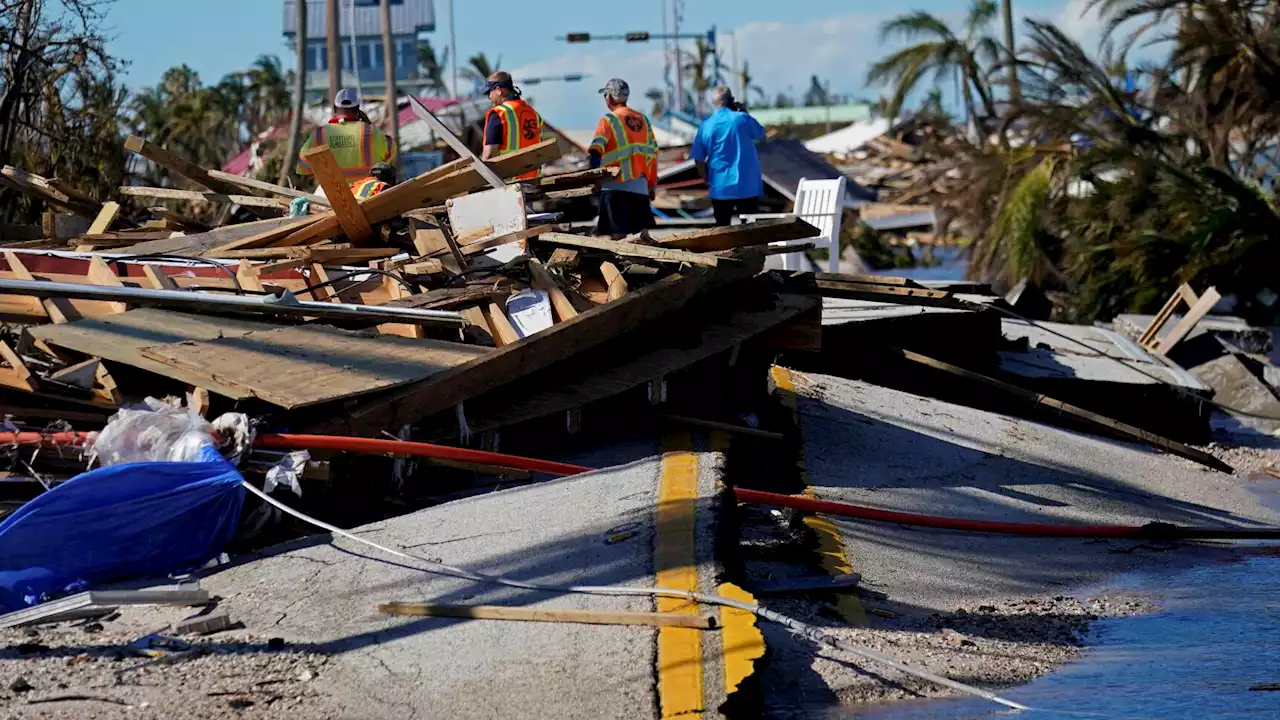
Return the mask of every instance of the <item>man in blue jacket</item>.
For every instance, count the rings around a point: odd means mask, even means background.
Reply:
[[[736,102],[728,88],[720,87],[713,90],[713,100],[717,110],[701,124],[692,146],[691,156],[708,183],[716,226],[729,226],[734,216],[754,211],[757,200],[764,190],[755,142],[764,138],[764,128]]]

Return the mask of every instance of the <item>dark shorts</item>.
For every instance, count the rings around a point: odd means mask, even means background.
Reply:
[[[744,199],[733,199],[723,200],[711,199],[716,226],[727,226],[732,224],[732,220],[736,215],[753,213],[757,205],[757,198],[748,198]]]
[[[599,197],[599,219],[596,231],[597,235],[614,235],[618,236],[636,233],[652,228],[655,224],[648,195],[624,191],[602,191]]]

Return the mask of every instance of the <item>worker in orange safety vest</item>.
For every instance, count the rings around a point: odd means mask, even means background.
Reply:
[[[619,167],[617,180],[603,182],[601,186],[597,234],[619,236],[635,233],[655,226],[650,204],[657,182],[657,147],[650,121],[643,114],[628,107],[629,87],[625,81],[613,77],[600,91],[610,112],[602,117],[597,126],[594,138],[588,150],[590,167]]]
[[[334,100],[334,115],[327,123],[316,127],[303,143],[298,156],[297,172],[302,175],[312,175],[313,171],[303,155],[317,145],[328,145],[348,182],[356,181],[369,176],[374,164],[393,162],[396,152],[395,144],[382,130],[372,123],[361,109],[357,94],[352,89],[341,89]]]
[[[379,163],[373,166],[369,176],[350,184],[351,191],[356,199],[361,201],[366,200],[382,192],[397,183],[397,175],[394,167],[385,163]]]
[[[541,141],[543,120],[534,108],[521,98],[520,90],[515,87],[509,73],[499,71],[490,75],[484,89],[493,106],[486,114],[484,129],[484,140],[481,158],[485,160],[537,144]],[[517,176],[518,180],[531,179],[539,176],[541,170],[533,170]]]

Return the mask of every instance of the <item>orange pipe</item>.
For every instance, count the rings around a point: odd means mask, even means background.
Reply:
[[[594,470],[589,467],[491,452],[423,443],[372,438],[316,435],[264,434],[257,437],[254,446],[273,449],[294,448],[323,449],[376,454],[393,454],[471,462],[532,471],[561,476],[573,475]]]

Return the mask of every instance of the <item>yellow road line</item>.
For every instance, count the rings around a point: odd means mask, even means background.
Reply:
[[[754,661],[764,656],[765,648],[764,638],[757,625],[757,617],[752,613],[735,608],[721,607],[720,612],[724,685],[726,697],[733,694],[738,688],[741,682],[752,675],[755,669]],[[720,595],[752,604],[756,602],[754,596],[742,588],[730,583],[724,583],[717,588]]]
[[[656,520],[655,554],[656,584],[661,587],[697,591],[698,585],[695,545],[695,511],[697,503],[697,456],[689,450],[692,441],[688,432],[672,434],[664,438]],[[658,630],[658,689],[661,718],[681,718],[685,720],[701,720],[704,709],[702,641],[699,629],[664,627]],[[683,599],[658,597],[656,602],[658,611],[697,614],[696,604]]]
[[[818,542],[819,561],[822,568],[833,576],[844,575],[853,571],[846,552],[844,541],[835,525],[824,517],[810,514],[802,520],[814,534]],[[799,410],[795,382],[789,369],[775,365],[770,368],[770,379],[779,392],[780,400],[792,415],[796,426],[800,426]],[[852,625],[862,625],[866,623],[866,613],[855,593],[838,593],[836,607],[841,616]],[[797,465],[804,488],[803,495],[810,497],[816,496],[806,464],[803,443],[803,433],[800,433],[801,443]]]

